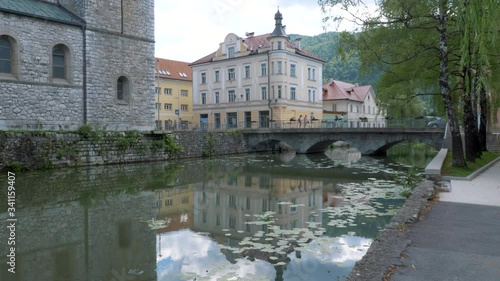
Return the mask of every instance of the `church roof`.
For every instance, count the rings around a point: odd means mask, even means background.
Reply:
[[[43,19],[62,23],[71,25],[75,25],[80,26],[86,23],[80,18],[64,8],[63,6],[52,3],[47,2],[38,0],[0,0],[0,11],[7,13],[11,13],[15,14]]]

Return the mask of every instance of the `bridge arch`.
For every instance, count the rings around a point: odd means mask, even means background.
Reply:
[[[405,141],[415,141],[425,143],[437,150],[442,149],[443,142],[444,130],[425,128],[358,128],[354,129],[350,128],[341,129],[337,128],[331,129],[288,129],[246,130],[242,131],[243,135],[248,147],[252,150],[257,151],[268,151],[277,144],[284,143],[289,145],[298,153],[314,153],[324,151],[330,144],[340,140],[345,142],[356,148],[364,155],[385,155],[388,149],[398,143]]]

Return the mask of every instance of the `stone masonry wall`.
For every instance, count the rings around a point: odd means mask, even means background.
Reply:
[[[171,134],[141,134],[137,132],[110,132],[104,133],[100,136],[91,136],[85,137],[76,133],[36,132],[0,132],[0,170],[16,166],[28,169],[45,169],[49,168],[83,166],[155,161],[162,161],[176,157],[180,158],[201,157],[207,151],[211,151],[211,155],[222,155],[249,152],[241,134],[194,132],[178,132]],[[165,137],[170,135],[173,137],[175,144],[183,146],[183,150],[172,155],[165,151]]]
[[[60,25],[49,21],[14,15],[0,12],[0,35],[8,35],[14,39],[14,75],[8,76],[6,74],[0,75],[0,129],[76,129],[83,121],[83,71],[81,66],[83,61],[83,35],[81,29],[77,27]],[[58,44],[63,44],[69,48],[69,78],[63,81],[54,81],[51,76],[51,55],[53,47]]]
[[[88,0],[85,12],[83,17],[87,24],[87,66],[88,112],[89,123],[104,126],[109,130],[150,130],[154,128],[155,99],[154,88],[154,1],[150,0],[145,1],[117,0],[102,1]],[[122,75],[129,80],[129,93],[124,100],[117,100],[117,81]]]
[[[87,55],[88,65],[87,71],[88,107],[88,123],[101,125],[110,130],[151,130],[154,126],[154,43],[136,40],[116,35],[92,31],[87,31],[87,42],[89,51]],[[125,76],[129,82],[130,88],[128,101],[121,101],[117,99],[117,81],[120,76]]]

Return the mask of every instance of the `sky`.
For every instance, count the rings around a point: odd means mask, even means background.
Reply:
[[[274,16],[279,6],[280,11],[283,16],[283,25],[286,25],[286,33],[291,34],[296,34],[314,36],[326,31],[345,30],[347,26],[333,27],[325,27],[322,20],[325,16],[322,12],[317,0],[255,0],[251,1],[235,0],[193,0],[187,1],[155,0],[155,57],[190,62],[197,60],[217,50],[227,34],[232,33],[244,38],[246,32],[255,32],[255,35],[270,33],[274,30]]]

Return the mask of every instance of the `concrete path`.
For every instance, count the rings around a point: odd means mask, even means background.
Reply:
[[[407,235],[411,242],[403,260],[403,265],[397,269],[391,280],[414,281],[470,281],[495,281],[500,280],[500,161],[471,181],[463,181],[451,180],[451,193],[440,193],[440,202],[436,203],[426,215],[424,219],[412,226]]]

